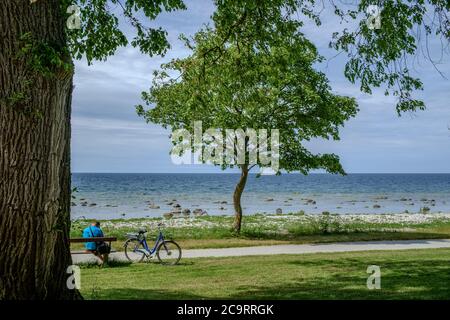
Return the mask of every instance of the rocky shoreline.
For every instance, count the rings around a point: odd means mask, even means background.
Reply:
[[[357,203],[361,209],[370,209],[380,214],[389,207],[383,202],[387,201],[396,202],[402,205],[403,209],[400,214],[420,213],[424,214],[435,213],[443,213],[436,205],[446,205],[446,201],[438,201],[432,198],[424,198],[416,199],[404,197],[394,198],[379,195],[368,199],[356,200],[352,199],[340,202],[335,206],[335,210],[327,210],[320,211],[321,205],[324,202],[312,197],[300,197],[296,199],[292,197],[288,197],[284,199],[277,199],[269,197],[261,200],[261,203],[268,203],[263,207],[270,207],[270,209],[265,211],[256,211],[265,214],[280,214],[296,212],[320,213],[327,212],[342,214],[348,214],[340,212],[347,207],[355,207]],[[158,203],[153,200],[145,200],[142,217],[163,217],[168,219],[184,217],[185,218],[190,217],[207,216],[210,209],[212,211],[212,215],[233,214],[233,203],[222,200],[210,201],[207,209],[200,208],[199,204],[187,203],[184,199],[180,201],[174,198],[162,200]],[[121,208],[116,204],[99,204],[93,201],[89,201],[85,198],[81,198],[72,202],[72,207],[80,207],[87,208],[91,211],[102,210],[109,208],[116,208],[124,211],[128,208]],[[127,213],[121,213],[120,217],[128,217]],[[132,208],[138,210],[139,207],[135,206]],[[244,205],[244,211],[248,211]],[[354,213],[349,210],[349,214]],[[372,214],[362,212],[362,214]]]
[[[393,225],[406,227],[424,224],[439,223],[450,223],[450,213],[412,214],[359,214],[337,215],[324,213],[322,215],[297,213],[295,214],[285,214],[281,215],[259,214],[248,215],[244,216],[244,222],[247,226],[252,225],[263,225],[277,228],[286,227],[295,223],[305,224],[318,223],[322,222],[325,216],[329,223],[338,222],[343,225],[358,224],[385,225]],[[102,220],[102,225],[106,227],[119,228],[136,228],[145,227],[156,228],[158,224],[163,220],[166,227],[177,228],[181,228],[198,227],[205,228],[229,225],[230,216],[204,216],[196,216],[173,218],[151,218],[129,219],[118,219]]]

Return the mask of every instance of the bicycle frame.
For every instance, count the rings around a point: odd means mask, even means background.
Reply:
[[[143,239],[139,241],[139,244],[142,244],[144,248],[144,250],[137,248],[139,249],[134,248],[133,252],[140,252],[144,253],[147,257],[155,253],[160,243],[164,242],[165,239],[163,234],[161,230],[159,230],[159,233],[153,248],[151,249],[149,248],[146,237],[144,235]]]

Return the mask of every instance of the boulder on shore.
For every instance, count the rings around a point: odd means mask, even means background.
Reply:
[[[173,213],[164,213],[163,216],[164,218],[169,219],[173,217]]]
[[[198,208],[199,209],[195,209],[193,212],[193,215],[196,216],[202,216],[207,215],[207,212],[205,210]]]
[[[420,213],[425,214],[429,213],[431,211],[429,207],[423,207],[420,209]]]
[[[172,212],[174,219],[176,217],[180,217],[181,215],[181,211],[172,211],[171,214]]]
[[[180,207],[177,207],[173,209],[170,211],[173,213],[181,213],[181,211],[182,211]]]

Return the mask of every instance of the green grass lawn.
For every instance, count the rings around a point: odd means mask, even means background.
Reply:
[[[422,250],[355,252],[349,253],[261,256],[222,258],[182,259],[181,265],[169,267],[160,265],[155,262],[129,265],[120,263],[105,267],[89,266],[82,266],[81,280],[82,292],[85,299],[450,299],[450,249],[430,249]],[[368,275],[366,271],[369,265],[378,265],[381,269],[381,290],[367,290],[366,283]]]
[[[119,239],[119,243],[112,244],[115,249],[121,250],[126,232],[134,232],[140,228],[146,228],[149,232],[148,237],[156,236],[156,224],[162,221],[167,224],[165,231],[168,237],[175,239],[184,249],[203,248],[219,248],[264,245],[314,243],[323,243],[349,241],[397,240],[450,238],[450,218],[436,215],[408,214],[399,219],[399,215],[378,215],[376,221],[365,221],[365,214],[349,219],[343,216],[331,215],[307,215],[298,213],[279,216],[258,214],[244,216],[241,234],[237,237],[231,229],[233,216],[209,216],[186,219],[182,218],[167,220],[159,218],[127,219],[121,219],[102,221],[102,228],[107,236],[115,236]],[[79,220],[72,223],[71,232],[71,237],[80,237],[83,230],[90,222],[85,220]],[[72,248],[77,251],[84,244],[73,244]]]

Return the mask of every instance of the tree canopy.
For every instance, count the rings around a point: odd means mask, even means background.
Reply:
[[[142,106],[138,106],[138,112],[150,122],[159,123],[165,127],[169,126],[174,130],[181,128],[193,131],[194,120],[200,120],[204,128],[219,128],[225,134],[225,129],[278,129],[280,133],[280,168],[289,171],[299,171],[306,173],[311,169],[322,168],[334,173],[344,173],[336,155],[326,154],[314,155],[302,145],[303,141],[316,137],[339,139],[339,128],[348,119],[356,114],[356,103],[353,99],[332,94],[331,89],[324,74],[314,70],[313,64],[321,60],[314,45],[297,30],[297,22],[288,21],[277,26],[271,38],[264,42],[249,42],[249,38],[241,41],[221,43],[221,38],[212,28],[207,28],[197,33],[192,41],[186,39],[186,43],[194,52],[189,58],[177,59],[163,65],[161,70],[156,72],[152,88],[142,95],[147,104],[156,106],[147,110]],[[205,52],[213,47],[218,48],[206,56]],[[225,161],[224,167],[234,165]]]
[[[441,51],[447,53],[450,36],[450,22],[449,18],[450,2],[446,0],[361,0],[349,6],[342,2],[309,0],[263,0],[257,1],[235,0],[216,0],[217,8],[213,16],[214,23],[222,39],[242,38],[247,36],[265,39],[272,37],[272,20],[277,19],[282,23],[281,17],[298,21],[302,24],[305,20],[312,20],[320,29],[324,12],[333,12],[343,23],[343,30],[334,32],[329,45],[339,52],[348,55],[344,73],[351,83],[358,83],[362,92],[371,93],[374,88],[383,87],[386,95],[392,94],[397,97],[396,107],[399,114],[405,111],[413,111],[425,108],[424,102],[414,96],[415,91],[423,89],[423,83],[412,71],[412,61],[420,55],[433,64],[439,73],[438,62],[429,54],[429,41],[436,40],[442,44]],[[367,10],[370,5],[378,5],[381,13],[381,28],[373,30],[367,26]]]
[[[81,24],[79,29],[68,30],[68,47],[72,56],[77,59],[86,58],[89,64],[95,60],[104,60],[115,53],[117,48],[129,45],[138,48],[143,53],[151,56],[164,54],[170,46],[167,37],[167,32],[161,27],[151,27],[147,25],[164,11],[168,12],[187,9],[182,0],[154,0],[150,1],[144,0],[62,0],[62,8],[65,12],[69,6],[75,4],[80,7],[80,20]],[[128,39],[126,30],[127,26],[131,26],[133,34],[131,40]],[[127,24],[120,23],[119,16],[122,16]]]
[[[307,19],[313,21],[320,29],[324,12],[332,12],[341,19],[344,26],[343,30],[334,32],[330,41],[330,46],[348,57],[344,73],[350,82],[359,84],[361,91],[371,93],[374,88],[383,87],[387,96],[391,94],[397,97],[397,112],[412,111],[425,108],[424,102],[415,97],[415,91],[423,89],[423,84],[419,77],[412,72],[411,61],[421,55],[431,62],[439,74],[438,62],[431,55],[428,47],[429,41],[438,40],[442,45],[442,51],[448,53],[448,42],[450,38],[450,23],[449,19],[450,1],[443,0],[362,0],[351,6],[341,2],[308,0],[212,0],[217,7],[212,18],[218,38],[224,43],[239,38],[243,41],[247,38],[263,42],[273,37],[274,25],[290,20],[296,20],[300,28]],[[151,56],[164,54],[170,46],[167,37],[167,33],[161,26],[148,26],[161,12],[187,9],[182,0],[62,0],[61,9],[68,18],[67,8],[74,3],[80,6],[80,29],[67,30],[67,48],[53,48],[51,44],[45,44],[51,47],[34,54],[53,62],[54,67],[62,65],[53,52],[63,54],[67,49],[73,58],[78,59],[85,57],[89,64],[96,60],[105,60],[114,53],[119,47],[131,45],[137,48],[143,53]],[[381,8],[381,28],[375,30],[368,28],[366,23],[368,6],[376,4]],[[206,55],[217,49],[217,45],[204,53]],[[127,36],[132,33],[131,40]]]

